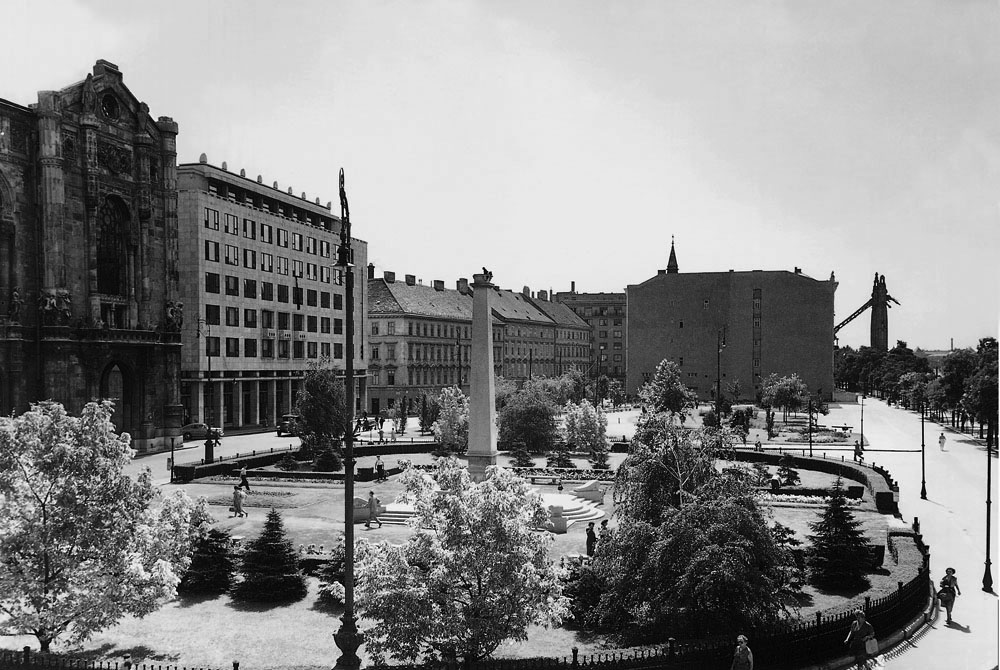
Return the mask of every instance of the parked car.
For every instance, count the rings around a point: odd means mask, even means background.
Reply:
[[[297,435],[297,423],[299,419],[299,415],[292,413],[282,415],[282,416],[277,426],[277,436],[288,435],[292,436]]]
[[[221,427],[210,427],[206,424],[202,423],[190,423],[181,428],[184,441],[195,439],[207,439],[214,434],[214,436],[220,438],[225,434]]]

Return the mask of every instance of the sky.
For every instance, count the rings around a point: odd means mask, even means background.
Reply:
[[[885,275],[889,293],[901,303],[889,311],[889,338],[927,349],[974,346],[981,337],[998,335],[1000,303],[1000,4],[992,0],[791,0],[784,2],[535,0],[383,2],[176,0],[172,2],[7,0],[0,39],[0,98],[32,104],[39,90],[59,89],[85,78],[98,58],[116,63],[133,95],[149,104],[151,117],[169,116],[179,123],[178,162],[196,162],[202,152],[213,163],[333,204],[338,215],[337,174],[344,167],[354,236],[366,241],[375,267],[449,285],[486,265],[502,288],[589,292],[620,292],[665,268],[673,238],[681,272],[794,270],[821,280],[837,275],[836,324],[869,300],[874,273]],[[868,345],[870,317],[866,313],[838,332],[840,345]]]

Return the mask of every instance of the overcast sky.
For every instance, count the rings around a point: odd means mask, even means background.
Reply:
[[[36,101],[38,90],[61,88],[84,78],[99,57],[118,64],[132,93],[149,104],[151,116],[172,116],[180,125],[178,162],[195,162],[203,151],[213,163],[327,201],[337,202],[337,170],[345,168],[355,236],[369,242],[369,259],[382,270],[453,283],[487,265],[501,287],[601,292],[621,291],[665,269],[673,234],[681,272],[801,269],[818,280],[837,274],[836,321],[844,319],[869,298],[874,273],[885,274],[889,291],[902,304],[889,311],[889,338],[927,349],[974,346],[980,337],[997,334],[1000,291],[1000,11],[996,1],[963,1],[615,2],[599,1],[393,2],[67,2],[7,0],[0,36],[0,96],[25,105]],[[865,314],[840,332],[840,344],[868,345],[869,317]]]

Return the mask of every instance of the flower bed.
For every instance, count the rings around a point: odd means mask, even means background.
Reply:
[[[763,492],[759,495],[759,499],[766,504],[774,506],[788,505],[797,506],[810,506],[823,507],[827,505],[830,499],[828,496],[784,494],[775,494],[771,492]],[[846,505],[852,507],[857,507],[862,504],[862,500],[858,498],[846,498]]]

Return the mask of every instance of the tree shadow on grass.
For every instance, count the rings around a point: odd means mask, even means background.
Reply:
[[[311,610],[323,613],[332,616],[337,616],[343,614],[344,608],[342,604],[334,603],[318,597],[310,608]]]
[[[179,607],[184,608],[195,606],[203,603],[223,597],[225,593],[179,593],[175,599]]]
[[[871,586],[867,579],[864,584],[851,587],[833,587],[817,584],[812,585],[819,594],[827,596],[832,596],[851,599],[863,594],[871,588]],[[887,570],[884,574],[890,574]],[[882,574],[877,571],[876,574]]]
[[[288,606],[298,602],[304,599],[305,595],[301,597],[285,598],[280,600],[268,601],[242,601],[231,598],[227,606],[234,610],[242,612],[264,612]]]

